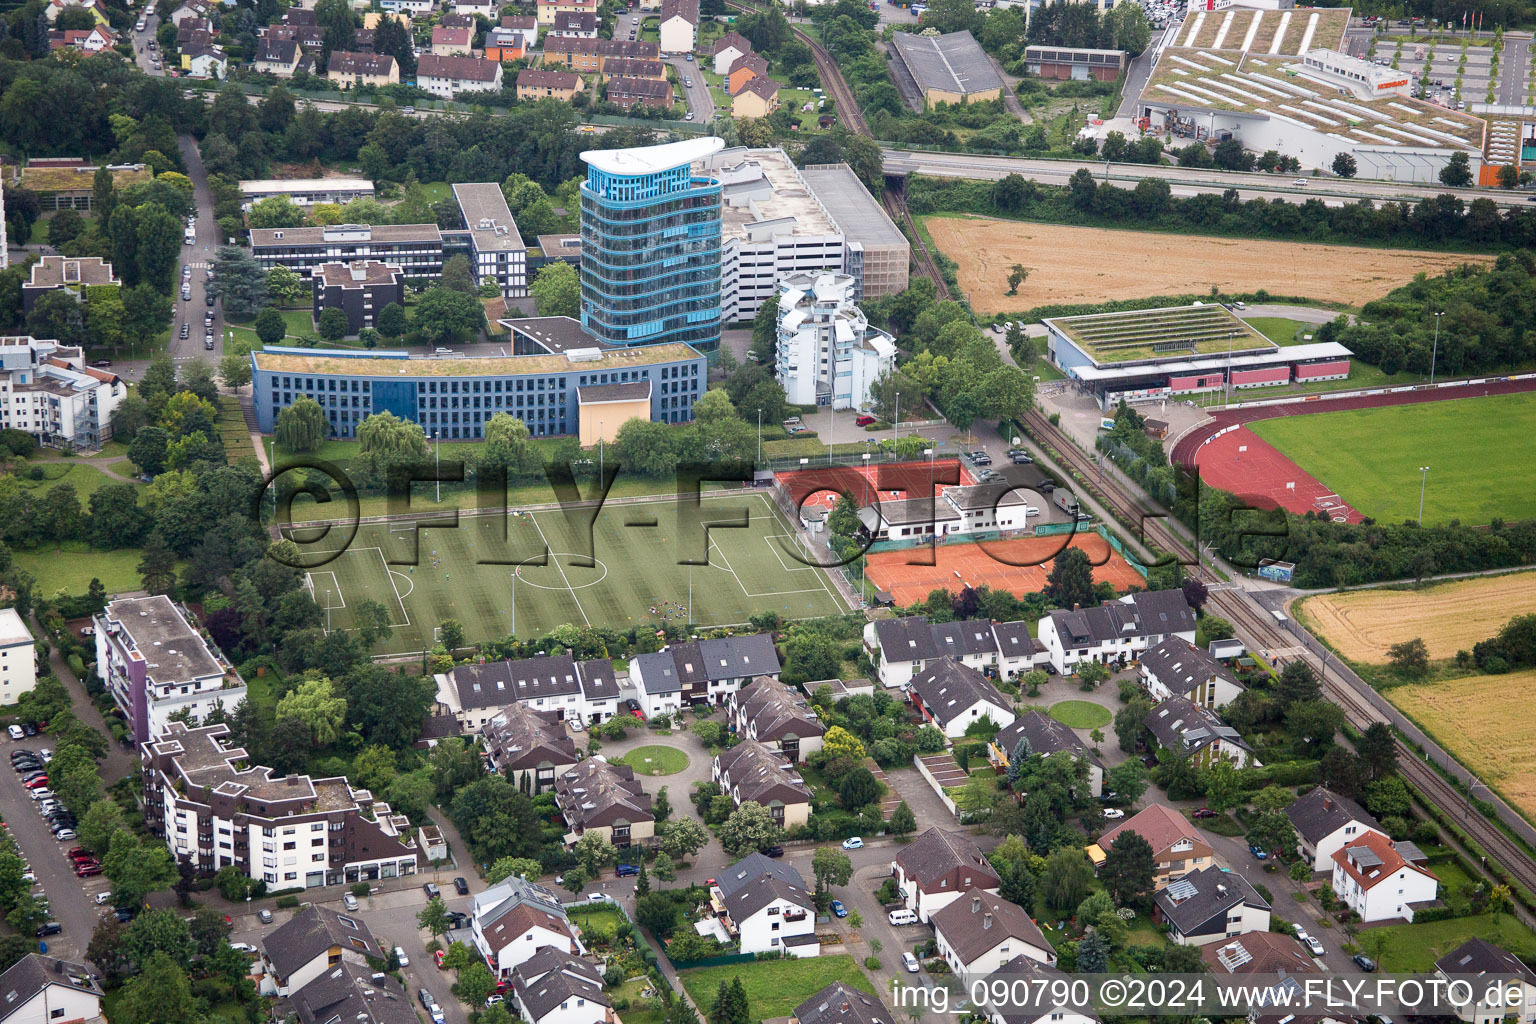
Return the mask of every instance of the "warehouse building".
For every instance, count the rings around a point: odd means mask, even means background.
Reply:
[[[855,279],[855,300],[860,301],[898,294],[909,286],[910,242],[846,163],[803,166],[798,172],[823,208],[830,211],[844,239],[845,251],[843,271]]]
[[[1048,357],[1070,377],[1098,397],[1103,408],[1113,408],[1122,400],[1133,403],[1206,392],[1237,391],[1348,378],[1350,350],[1334,342],[1279,347],[1220,304],[1195,304],[1189,306],[1045,319]]]
[[[1126,68],[1127,56],[1126,51],[1062,47],[1030,46],[1025,49],[1025,61],[1028,72],[1043,79],[1070,80],[1116,81]]]
[[[893,57],[915,83],[925,105],[930,107],[938,103],[958,103],[976,100],[995,100],[1001,97],[1003,86],[1002,79],[975,38],[967,30],[935,36],[898,32],[893,37]]]
[[[306,207],[324,203],[345,204],[356,198],[375,198],[374,182],[360,178],[320,178],[321,179],[253,180],[241,181],[242,209],[249,211],[254,203],[272,196],[287,196],[293,204]]]
[[[578,434],[585,415],[610,419],[607,409],[583,412],[583,399],[604,403],[611,397],[601,390],[582,395],[583,390],[612,384],[643,383],[649,387],[650,419],[675,424],[691,419],[692,404],[704,391],[707,377],[706,358],[689,345],[674,343],[622,349],[567,348],[557,353],[521,355],[478,355],[462,358],[418,357],[401,350],[323,350],[274,346],[251,353],[255,407],[260,431],[272,433],[279,413],[299,397],[310,396],[324,408],[334,437],[355,437],[357,425],[369,415],[385,411],[420,424],[428,435],[450,440],[481,440],[485,423],[497,412],[506,412],[524,421],[533,437]]]

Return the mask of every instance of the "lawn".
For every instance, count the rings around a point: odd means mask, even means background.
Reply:
[[[1389,926],[1362,931],[1357,938],[1359,946],[1377,961],[1382,972],[1399,973],[1433,972],[1434,961],[1473,937],[1482,938],[1524,959],[1536,957],[1536,936],[1513,915],[1507,914],[1502,916],[1482,915],[1429,923]]]
[[[1536,394],[1523,393],[1258,420],[1247,425],[1365,515],[1393,524],[1417,518],[1420,497],[1421,467],[1429,466],[1424,496],[1424,522],[1434,524],[1456,519],[1469,524],[1486,524],[1493,519],[1520,520],[1536,516],[1536,493],[1527,484],[1529,438],[1536,434]]]
[[[51,544],[32,550],[18,549],[13,554],[16,566],[33,574],[42,593],[48,596],[61,590],[67,594],[82,595],[87,593],[90,579],[98,577],[109,594],[141,589],[142,583],[136,567],[142,556],[138,549],[125,549],[106,551],[88,551],[83,541],[65,542],[63,555]]]
[[[619,924],[625,920],[620,912],[610,907],[595,907],[590,909],[582,908],[569,912],[569,918],[580,930],[583,936],[602,939],[612,939]]]
[[[1113,719],[1111,712],[1102,706],[1093,702],[1078,700],[1065,700],[1052,705],[1048,712],[1051,717],[1074,729],[1089,729],[1100,728],[1110,723]]]
[[[833,982],[842,981],[869,994],[879,994],[864,972],[849,955],[831,955],[812,958],[749,962],[681,971],[680,977],[688,994],[699,1007],[706,1009],[712,1005],[721,983],[740,978],[746,993],[752,1021],[791,1015],[796,1006]]]
[[[682,751],[673,747],[658,745],[648,745],[637,748],[617,760],[621,763],[630,766],[638,774],[655,776],[676,774],[686,769],[689,763],[689,757]]]
[[[1310,333],[1318,326],[1291,319],[1276,317],[1254,317],[1247,319],[1247,323],[1277,345],[1286,346],[1302,343],[1301,334]]]
[[[285,342],[317,335],[310,306],[301,308],[279,308],[285,324]],[[249,349],[259,349],[261,344],[254,331],[254,318],[237,321],[231,320],[225,327]]]
[[[107,484],[124,482],[107,475],[102,469],[84,460],[59,460],[61,461],[36,462],[23,469],[17,480],[23,488],[35,491],[38,497],[64,482],[73,486],[83,508],[88,511],[90,495]],[[133,474],[132,464],[115,464],[113,471],[125,476]],[[29,480],[25,474],[40,467],[43,473],[43,480]]]
[[[665,1005],[657,996],[645,997],[641,993],[648,990],[654,991],[649,981],[641,977],[625,982],[608,993],[625,1024],[664,1024],[666,1013]],[[619,1009],[620,1000],[628,1000],[629,1004],[627,1008]]]

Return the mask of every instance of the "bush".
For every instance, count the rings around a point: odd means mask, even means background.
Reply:
[[[275,902],[276,909],[290,909],[297,908],[299,904],[298,895],[285,895],[277,898]]]
[[[864,965],[866,969],[872,972],[879,972],[882,968],[881,962],[878,957],[873,955],[866,958]]]

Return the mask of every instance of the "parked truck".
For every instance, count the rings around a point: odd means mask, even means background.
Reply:
[[[1075,517],[1080,514],[1080,508],[1078,500],[1074,494],[1064,489],[1058,488],[1053,491],[1052,500],[1059,509],[1068,515]]]

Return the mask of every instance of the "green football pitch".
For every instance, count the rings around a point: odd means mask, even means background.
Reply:
[[[562,624],[595,625],[624,629],[638,624],[691,621],[703,626],[745,623],[754,612],[774,611],[789,619],[823,616],[848,610],[824,572],[795,558],[796,534],[765,493],[737,491],[704,495],[694,508],[670,497],[610,502],[602,506],[513,512],[505,516],[461,516],[457,526],[427,527],[425,516],[362,525],[346,548],[308,572],[306,583],[328,616],[328,629],[354,629],[353,609],[365,599],[382,603],[390,617],[392,636],[378,646],[379,653],[418,652],[434,646],[436,626],[444,619],[459,619],[470,642],[507,636],[537,637]],[[294,535],[308,561],[335,552],[324,540],[302,543],[311,531],[299,528]]]
[[[1422,466],[1430,467],[1424,481],[1424,522],[1430,525],[1456,519],[1470,525],[1483,525],[1495,518],[1518,520],[1536,517],[1536,493],[1529,487],[1530,441],[1536,434],[1536,393],[1521,393],[1258,420],[1246,425],[1366,516],[1393,524],[1418,518]]]

